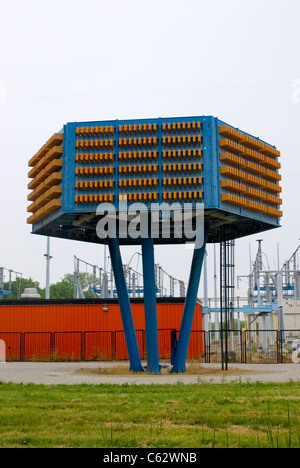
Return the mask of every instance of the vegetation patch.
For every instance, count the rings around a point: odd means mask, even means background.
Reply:
[[[115,448],[119,447],[184,448],[264,448],[300,448],[300,383],[249,384],[235,382],[226,384],[168,385],[101,385],[53,386],[0,384],[0,447],[32,447],[36,448],[75,447]]]

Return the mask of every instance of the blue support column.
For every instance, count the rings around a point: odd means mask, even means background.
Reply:
[[[108,237],[108,243],[110,254],[115,280],[118,296],[125,336],[130,363],[130,370],[133,372],[144,372],[140,357],[138,346],[129,298],[126,283],[121,257],[119,243],[117,238]]]
[[[197,249],[195,247],[192,263],[184,310],[176,352],[174,366],[172,370],[173,373],[182,373],[186,372],[186,361],[192,326],[196,304],[202,268],[206,250],[207,232],[208,230],[206,225],[205,228],[204,243],[201,248]]]
[[[142,239],[143,276],[144,282],[144,296],[145,318],[146,339],[147,355],[147,373],[160,374],[158,343],[157,317],[156,298],[155,275],[154,252],[154,246],[153,239],[150,237],[146,239]]]

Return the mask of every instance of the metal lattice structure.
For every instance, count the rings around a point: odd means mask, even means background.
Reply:
[[[154,237],[149,228],[148,237],[121,236],[118,225],[114,236],[99,238],[97,226],[102,216],[97,209],[98,205],[108,204],[121,223],[123,204],[141,203],[148,214],[149,227],[152,222],[150,210],[154,204],[160,215],[163,210],[162,203],[176,204],[179,209],[188,203],[194,208],[201,203],[204,209],[203,245],[195,247],[182,322],[174,363],[173,372],[184,372],[186,358],[206,244],[224,241],[221,226],[229,226],[230,240],[279,227],[282,214],[280,210],[281,199],[279,151],[273,146],[214,117],[189,117],[71,123],[66,124],[60,132],[55,134],[30,160],[29,206],[28,210],[31,214],[27,222],[33,225],[33,233],[43,235],[87,242],[108,244],[115,277],[131,366],[134,371],[142,371],[122,263],[120,245],[142,245],[148,372],[160,373],[158,358],[155,285],[154,244],[185,244],[189,239],[184,232],[182,236],[176,236],[174,209],[170,211],[171,230],[169,237],[164,237],[162,227],[158,225],[158,235]]]

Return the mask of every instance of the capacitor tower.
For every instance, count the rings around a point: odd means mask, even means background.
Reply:
[[[67,123],[62,130],[54,134],[30,160],[28,210],[31,214],[28,220],[34,234],[108,245],[114,273],[129,357],[131,371],[140,372],[144,371],[140,358],[123,267],[120,246],[125,245],[140,245],[142,249],[147,357],[147,373],[160,374],[157,327],[154,258],[154,245],[183,244],[191,240],[184,235],[177,236],[174,210],[170,210],[170,237],[163,236],[163,229],[159,226],[155,236],[134,237],[121,235],[118,227],[123,215],[122,207],[125,201],[127,207],[138,203],[146,207],[148,217],[152,215],[151,207],[156,206],[160,221],[167,205],[175,204],[177,208],[189,204],[194,211],[200,204],[204,208],[202,232],[203,242],[195,245],[181,326],[176,351],[173,372],[180,373],[185,372],[188,349],[203,262],[207,243],[220,243],[280,227],[281,209],[281,200],[279,151],[273,146],[214,117],[213,116],[82,122]],[[104,204],[110,208],[117,220],[115,234],[100,239],[97,227],[105,215],[100,211]],[[147,225],[153,225],[151,216]]]

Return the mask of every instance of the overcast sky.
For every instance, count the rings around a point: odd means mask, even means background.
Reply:
[[[26,224],[27,212],[28,161],[50,136],[68,122],[113,119],[213,115],[276,146],[281,152],[284,219],[281,229],[236,241],[236,272],[241,275],[249,273],[249,244],[254,258],[259,236],[263,239],[264,260],[273,268],[277,265],[277,242],[280,246],[281,263],[288,258],[298,246],[300,235],[299,206],[300,163],[300,0],[226,0],[96,0],[53,0],[49,2],[42,0],[0,0],[0,143],[1,165],[0,177],[1,223],[0,266],[16,270],[39,281],[44,287],[46,238],[30,234],[31,227]],[[93,264],[103,263],[103,247],[55,239],[51,243],[51,282],[57,282],[65,273],[73,271],[73,254]],[[187,281],[192,253],[184,247],[156,248],[156,261],[177,278]],[[208,246],[210,285],[213,273],[213,247]],[[124,263],[132,256],[132,249],[124,248]],[[244,282],[239,293],[245,293],[247,288]]]

